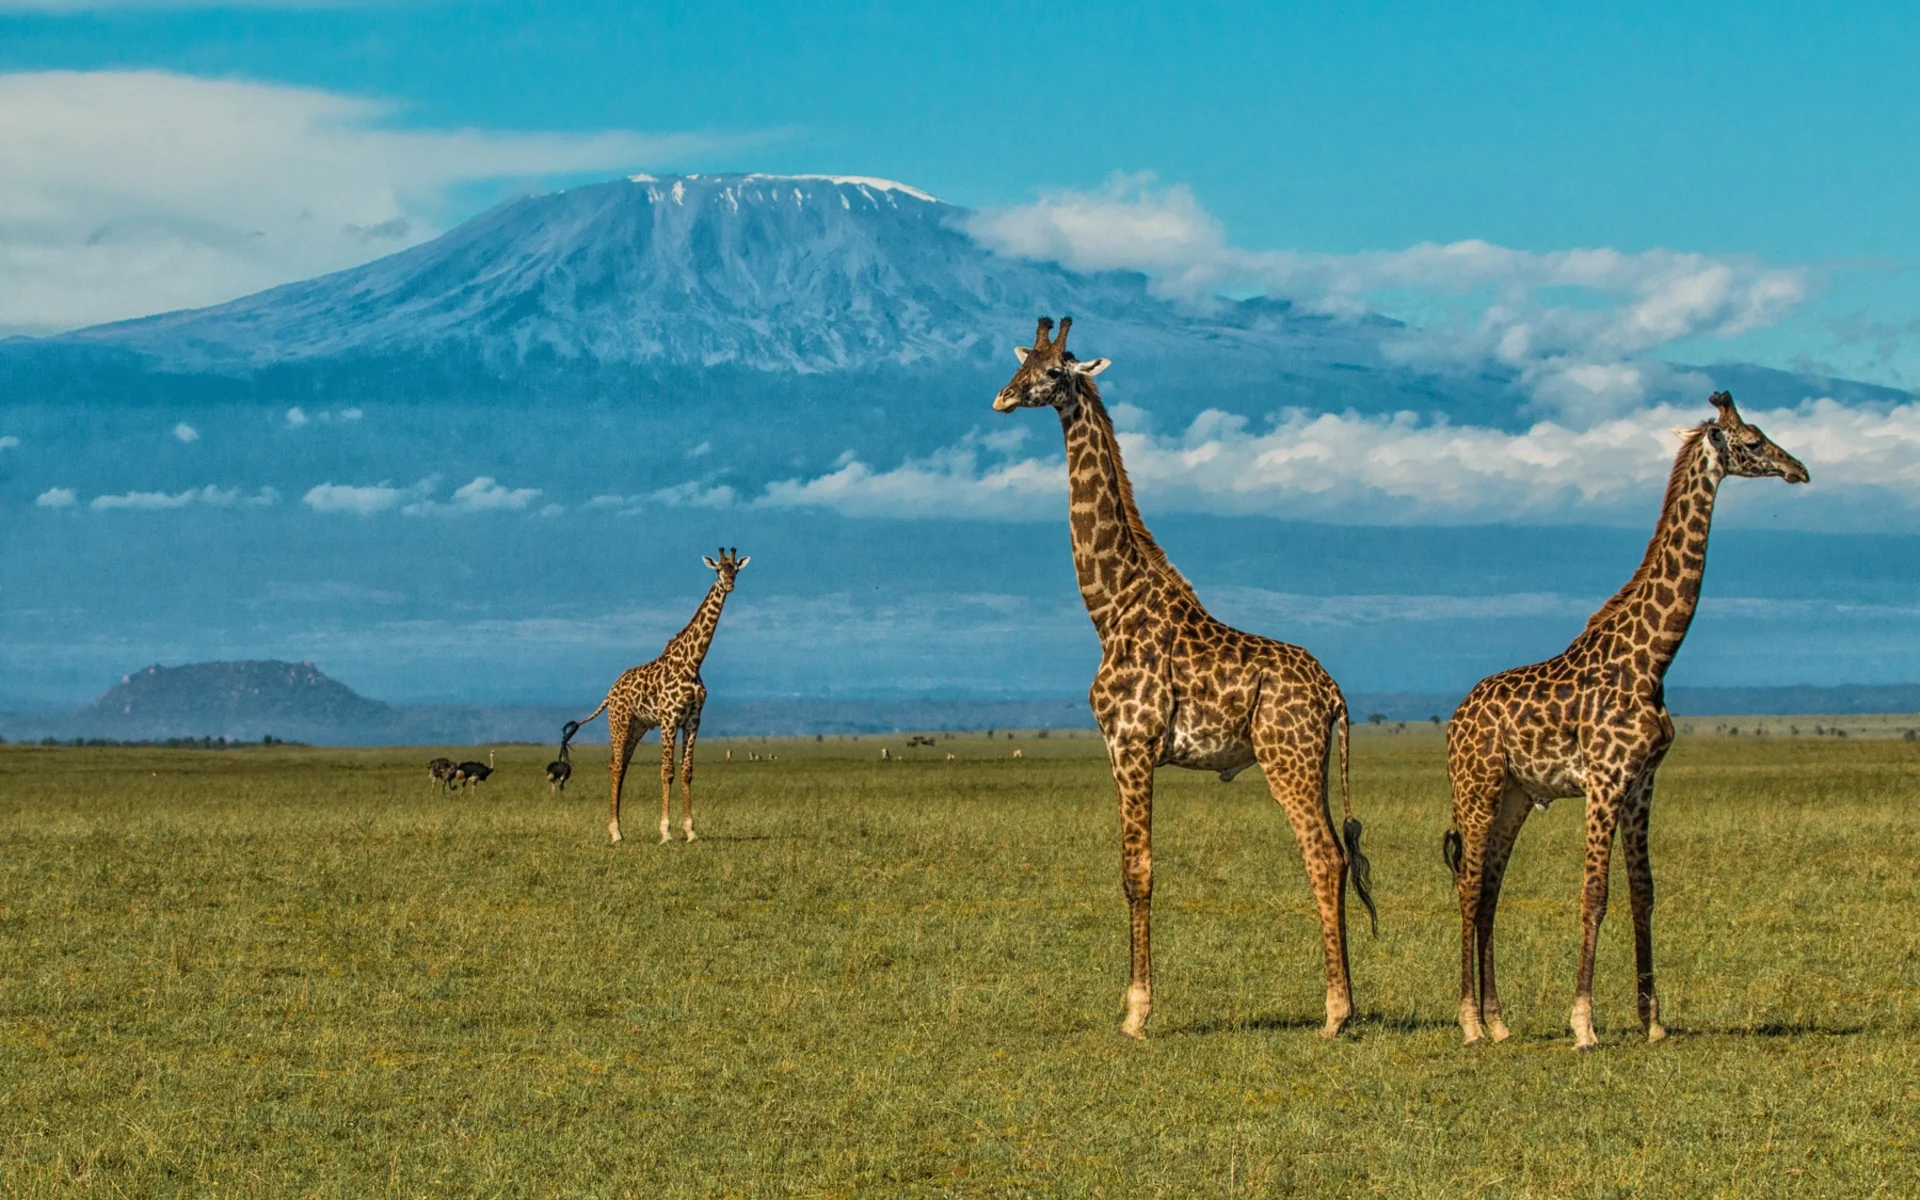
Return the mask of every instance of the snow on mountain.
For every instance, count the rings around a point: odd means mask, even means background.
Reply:
[[[458,352],[500,367],[531,361],[721,365],[811,372],[965,357],[1004,314],[1063,309],[1168,318],[1138,275],[1078,276],[1054,266],[1001,258],[976,245],[958,226],[964,211],[901,183],[851,176],[692,175],[681,177],[642,176],[518,199],[472,219],[439,239],[356,268],[216,306],[89,329],[58,339],[67,344],[117,346],[147,354],[174,368],[253,366],[334,357]]]

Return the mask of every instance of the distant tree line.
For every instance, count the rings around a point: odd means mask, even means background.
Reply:
[[[265,735],[258,741],[230,740],[224,737],[174,737],[165,739],[125,740],[106,738],[75,738],[64,740],[48,736],[36,742],[26,741],[17,744],[50,747],[120,747],[212,750],[252,748],[262,746],[303,746],[307,743],[284,740],[271,735]],[[8,744],[6,738],[0,738],[0,745]]]

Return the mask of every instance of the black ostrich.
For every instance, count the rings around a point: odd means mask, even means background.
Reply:
[[[488,762],[468,761],[458,763],[454,770],[453,782],[457,783],[464,782],[470,790],[480,782],[486,781],[494,771],[494,751],[490,750]]]
[[[556,792],[564,789],[572,773],[569,742],[579,729],[579,723],[569,721],[563,729],[563,739],[556,759],[548,764],[546,770],[546,778],[550,785],[550,792]]]

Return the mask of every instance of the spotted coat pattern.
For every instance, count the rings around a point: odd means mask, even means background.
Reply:
[[[1371,913],[1372,905],[1349,803],[1345,854],[1328,810],[1328,755],[1337,730],[1343,800],[1347,789],[1347,710],[1339,687],[1315,659],[1302,648],[1236,630],[1212,618],[1145,528],[1133,499],[1114,430],[1092,378],[1108,365],[1102,358],[1081,363],[1065,350],[1069,317],[1050,341],[1051,321],[1042,318],[1034,346],[1016,350],[1022,366],[993,404],[997,411],[1044,406],[1056,408],[1064,431],[1069,479],[1072,554],[1081,593],[1102,645],[1102,660],[1089,693],[1092,710],[1107,743],[1120,808],[1123,892],[1129,907],[1131,968],[1123,1033],[1141,1038],[1151,1009],[1150,908],[1152,889],[1151,823],[1155,768],[1170,765],[1216,772],[1224,783],[1257,762],[1298,839],[1322,926],[1326,976],[1326,1036],[1337,1036],[1352,1014],[1344,900],[1351,854],[1356,888]]]
[[[623,781],[634,752],[647,731],[661,729],[661,842],[671,841],[670,803],[675,771],[676,740],[680,741],[680,773],[682,788],[682,828],[687,841],[696,840],[692,812],[694,749],[707,692],[699,673],[737,574],[751,559],[723,549],[717,558],[702,559],[717,577],[689,624],[668,642],[660,657],[622,673],[598,708],[579,722],[570,722],[563,738],[563,752],[576,729],[605,711],[608,715],[610,742],[610,819],[608,828],[611,842],[621,843],[620,810]]]
[[[1448,761],[1454,817],[1444,848],[1456,877],[1462,924],[1460,1024],[1467,1045],[1509,1037],[1496,990],[1493,949],[1495,914],[1510,853],[1527,815],[1561,797],[1586,796],[1585,875],[1580,907],[1582,938],[1571,1023],[1579,1050],[1595,1049],[1591,996],[1595,950],[1607,901],[1609,864],[1616,833],[1624,851],[1634,927],[1639,1017],[1650,1041],[1664,1038],[1654,983],[1651,928],[1653,880],[1648,851],[1648,821],[1656,773],[1675,735],[1663,698],[1663,679],[1696,613],[1716,490],[1725,475],[1782,477],[1791,483],[1808,481],[1807,468],[1741,419],[1728,394],[1711,397],[1720,415],[1683,434],[1656,528],[1640,568],[1561,655],[1546,661],[1484,678],[1461,703],[1448,729]]]

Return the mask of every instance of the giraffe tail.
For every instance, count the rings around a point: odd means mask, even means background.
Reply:
[[[1449,828],[1443,839],[1443,859],[1456,878],[1460,875],[1463,854],[1463,837],[1456,828]]]
[[[1349,772],[1349,716],[1343,699],[1335,717],[1344,820],[1342,834],[1350,869],[1349,876],[1356,894],[1368,911],[1371,931],[1375,937],[1378,933],[1377,911],[1372,893],[1371,865],[1361,849],[1362,824],[1352,813]]]
[[[594,711],[579,721],[567,721],[563,727],[563,737],[560,745],[559,756],[562,761],[569,760],[569,743],[583,725],[592,721],[606,710],[610,701],[610,697],[603,701]]]

